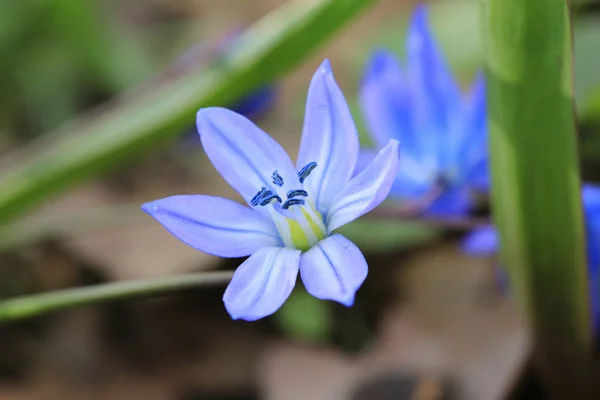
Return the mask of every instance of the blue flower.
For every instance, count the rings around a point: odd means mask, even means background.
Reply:
[[[461,248],[468,254],[482,256],[489,256],[493,255],[498,251],[499,243],[498,233],[493,225],[489,225],[476,228],[463,239]]]
[[[269,83],[262,86],[247,95],[236,100],[229,108],[234,111],[247,117],[248,118],[253,119],[258,117],[266,112],[271,108],[275,101],[277,92],[275,85],[273,83]]]
[[[185,243],[201,251],[223,257],[251,256],[237,268],[223,298],[227,310],[234,319],[256,320],[273,313],[283,304],[293,289],[299,271],[305,287],[310,294],[320,299],[334,300],[348,306],[352,305],[356,292],[366,277],[368,268],[364,256],[352,242],[334,231],[373,209],[385,199],[394,180],[398,166],[398,142],[392,139],[361,173],[352,177],[359,151],[358,135],[349,109],[326,59],[314,75],[308,93],[304,125],[296,167],[279,144],[243,116],[222,108],[202,108],[197,115],[197,126],[203,146],[210,160],[223,177],[247,201],[248,207],[226,199],[203,195],[174,196],[144,204],[142,209],[156,219],[171,233]]]
[[[487,190],[488,185],[485,87],[482,75],[478,76],[468,96],[463,97],[429,31],[427,24],[427,11],[425,6],[418,6],[412,17],[408,35],[406,64],[403,69],[392,54],[383,50],[376,51],[368,64],[359,93],[361,107],[370,133],[376,146],[380,149],[391,138],[399,139],[402,149],[402,160],[390,196],[419,207],[420,212],[432,215],[461,215],[469,211],[473,204],[472,190]],[[360,158],[366,161],[373,157],[365,151]],[[359,161],[358,170],[363,165]]]
[[[583,203],[585,218],[589,281],[593,312],[596,327],[600,322],[600,186],[584,185],[582,192]],[[466,253],[473,255],[485,256],[492,255],[498,251],[499,245],[499,239],[498,234],[494,227],[490,226],[484,226],[473,231],[463,239],[462,248]]]

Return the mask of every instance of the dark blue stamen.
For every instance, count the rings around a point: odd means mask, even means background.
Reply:
[[[278,195],[272,194],[272,191],[271,194],[264,198],[260,203],[261,206],[265,206],[269,204],[274,199],[275,199],[280,203],[282,203],[282,200]]]
[[[272,175],[272,179],[274,184],[280,187],[282,187],[284,183],[283,179],[279,174],[277,170],[275,170]]]
[[[307,191],[301,189],[298,189],[294,190],[290,190],[287,194],[287,198],[289,199],[299,196],[307,197],[308,195]]]
[[[317,167],[317,163],[315,162],[310,162],[301,169],[298,173],[298,175],[300,183],[303,183],[306,178],[311,173],[313,169]]]
[[[304,205],[305,203],[306,202],[302,199],[292,198],[294,199],[289,199],[284,203],[282,207],[283,209],[287,209],[291,206],[296,205]]]
[[[261,199],[265,197],[268,193],[272,193],[271,191],[267,190],[267,188],[263,186],[259,192],[251,199],[251,203],[253,206],[257,206],[260,202]]]

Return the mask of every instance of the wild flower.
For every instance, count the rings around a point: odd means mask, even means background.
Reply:
[[[278,143],[243,116],[223,108],[201,108],[197,115],[197,127],[204,150],[215,167],[223,177],[247,202],[247,206],[222,198],[203,195],[179,195],[144,204],[142,208],[181,241],[201,251],[223,257],[251,256],[237,268],[223,298],[227,310],[234,319],[256,320],[273,313],[286,301],[296,283],[298,271],[308,292],[319,299],[333,300],[351,307],[356,292],[367,276],[368,268],[364,257],[358,247],[335,230],[370,211],[386,198],[398,170],[398,142],[392,139],[359,174],[353,176],[359,150],[358,134],[343,94],[335,81],[329,62],[325,60],[313,76],[308,93],[303,131],[296,166]]]
[[[383,148],[391,138],[399,140],[402,151],[402,161],[397,172],[397,177],[390,193],[390,198],[395,198],[425,214],[446,215],[459,215],[468,212],[473,205],[472,191],[487,190],[488,184],[485,88],[483,77],[478,76],[468,96],[462,95],[428,28],[426,6],[418,6],[412,17],[407,38],[405,66],[401,66],[393,54],[384,50],[376,51],[368,63],[360,89],[359,98],[367,127],[376,148]],[[361,155],[357,171],[374,156],[372,151],[364,150]]]

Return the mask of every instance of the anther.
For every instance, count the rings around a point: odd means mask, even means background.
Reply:
[[[297,189],[295,190],[290,190],[286,195],[288,199],[295,198],[293,197],[300,196],[307,197],[308,195],[307,191],[301,189]]]
[[[265,206],[269,204],[270,204],[273,199],[277,200],[277,202],[282,203],[282,199],[277,195],[276,195],[269,191],[270,193],[268,196],[263,199],[260,203],[261,206]]]
[[[289,199],[284,203],[282,207],[283,209],[287,209],[291,206],[296,205],[304,205],[305,203],[306,202],[302,199],[294,198],[293,199]]]
[[[280,187],[282,187],[284,183],[283,179],[279,174],[277,170],[275,170],[272,175],[272,179],[274,184]]]
[[[317,167],[317,163],[315,162],[310,162],[301,169],[298,173],[298,175],[300,183],[303,183],[305,179],[309,176],[313,169]]]
[[[261,199],[265,197],[268,193],[273,193],[266,189],[268,188],[263,186],[259,192],[251,199],[251,203],[253,206],[257,206],[260,203]]]

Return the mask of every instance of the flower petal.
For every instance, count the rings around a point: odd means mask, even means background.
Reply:
[[[418,162],[409,154],[402,153],[402,160],[399,164],[398,175],[392,190],[394,195],[406,199],[412,200],[427,193],[433,189],[438,172],[438,170],[433,166]]]
[[[144,204],[141,209],[152,216],[177,238],[190,246],[207,253],[223,257],[240,257],[249,255],[261,247],[270,246],[278,246],[281,242],[276,229],[272,221],[249,208],[228,199],[202,195],[183,195],[169,197]]]
[[[583,190],[583,199],[586,222],[586,236],[588,264],[588,276],[593,322],[596,330],[600,325],[600,188],[590,185],[584,185]]]
[[[474,166],[469,173],[465,178],[463,185],[485,193],[489,192],[491,181],[491,177],[489,169],[489,164],[486,150],[486,155],[484,159],[480,160],[479,164]]]
[[[488,153],[486,97],[485,80],[482,73],[479,73],[472,87],[470,95],[464,107],[464,117],[460,124],[460,128],[457,133],[458,139],[457,150],[454,162],[462,167],[461,178],[467,184],[483,190],[489,189]]]
[[[277,88],[272,84],[266,84],[243,97],[239,98],[233,103],[231,104],[230,108],[237,113],[251,119],[256,118],[264,114],[272,108],[275,102],[277,95]]]
[[[412,127],[410,93],[399,64],[395,56],[387,51],[379,50],[372,55],[365,72],[359,93],[359,101],[370,133],[374,139],[378,148],[384,147],[391,138],[399,140],[403,149],[403,153],[407,153],[414,157],[419,156],[418,140]]]
[[[350,307],[354,301],[355,294],[366,278],[368,271],[366,260],[357,246],[340,234],[335,234],[321,241],[300,256],[300,272],[302,280],[308,292],[319,299],[336,301]]]
[[[205,108],[198,111],[197,118],[197,126],[203,146],[209,158],[215,167],[229,184],[241,194],[245,201],[249,203],[254,196],[263,186],[277,193],[278,187],[272,182],[272,173],[277,170],[284,180],[297,180],[296,172],[287,154],[279,144],[246,118],[232,111],[222,108]]]
[[[474,230],[470,233],[462,240],[461,247],[466,253],[473,255],[484,256],[493,255],[498,251],[499,243],[498,233],[494,227],[490,225],[490,226],[481,227]]]
[[[385,148],[380,151],[371,164],[349,182],[338,194],[333,201],[326,215],[327,227],[330,232],[352,221],[376,207],[386,198],[395,179],[398,171],[399,143],[395,140],[390,140],[390,142]]]
[[[252,321],[265,317],[277,311],[289,296],[295,286],[300,260],[301,251],[283,247],[266,247],[257,251],[238,267],[224,294],[223,299],[226,308],[233,319],[241,319]]]
[[[414,113],[414,124],[420,128],[419,137],[422,142],[421,148],[423,152],[428,151],[445,152],[446,148],[439,144],[446,143],[447,138],[439,136],[446,133],[454,117],[460,109],[460,93],[446,64],[429,30],[427,18],[427,7],[422,4],[417,6],[412,17],[407,40],[407,80],[412,86],[411,97]]]
[[[593,185],[588,184],[584,184],[582,190],[583,202],[586,212],[595,213],[600,213],[600,187]]]
[[[424,210],[424,214],[431,216],[456,217],[464,216],[472,209],[474,202],[472,195],[469,190],[460,187],[456,188],[449,187]]]
[[[298,170],[310,162],[316,162],[317,166],[304,183],[304,187],[315,202],[316,207],[319,212],[327,209],[334,196],[339,192],[352,176],[358,154],[359,145],[358,134],[348,106],[342,93],[335,80],[328,60],[325,60],[313,76],[308,92],[304,124],[297,164]]]

